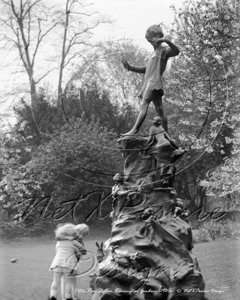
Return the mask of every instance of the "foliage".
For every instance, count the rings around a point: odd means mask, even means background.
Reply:
[[[237,94],[238,90],[237,83],[239,79],[239,64],[236,59],[237,52],[236,47],[239,42],[239,20],[234,2],[230,0],[224,2],[207,0],[208,1],[185,1],[182,8],[178,12],[175,8],[175,20],[171,32],[180,48],[181,53],[173,62],[170,70],[165,77],[166,100],[170,124],[170,132],[181,146],[189,151],[181,160],[178,167],[179,173],[176,184],[177,190],[183,197],[189,197],[197,204],[203,204],[207,199],[205,189],[198,184],[206,178],[207,171],[214,171],[226,159],[230,157],[233,144],[233,133],[236,127],[238,119],[239,107]]]
[[[36,96],[37,103],[33,112],[24,99],[21,106],[14,108],[18,121],[11,134],[2,137],[1,156],[1,204],[9,216],[19,216],[26,208],[26,202],[22,203],[23,199],[34,197],[42,199],[47,196],[52,200],[48,207],[53,212],[63,200],[76,199],[93,190],[93,184],[98,191],[108,193],[112,184],[112,176],[122,168],[120,154],[117,149],[116,138],[120,133],[128,131],[134,122],[138,104],[135,99],[143,83],[143,76],[126,71],[123,67],[121,61],[128,60],[130,64],[138,66],[145,64],[148,54],[131,41],[109,41],[101,45],[91,56],[85,52],[78,51],[73,47],[68,48],[67,43],[71,42],[71,38],[64,34],[71,33],[74,38],[77,33],[72,26],[69,32],[63,31],[66,48],[63,48],[61,69],[80,55],[84,62],[66,86],[64,94],[60,83],[58,102],[41,89]],[[165,96],[164,104],[169,118],[170,134],[176,141],[179,146],[188,150],[177,164],[176,187],[179,197],[190,199],[192,209],[205,204],[207,198],[206,187],[212,186],[212,192],[229,194],[229,190],[237,194],[239,190],[238,136],[235,131],[239,120],[239,106],[238,102],[239,88],[239,63],[237,59],[237,52],[239,45],[239,27],[238,9],[233,0],[223,1],[192,1],[188,0],[179,11],[175,10],[176,17],[171,32],[180,46],[181,54],[172,60],[171,69],[164,74]],[[91,201],[83,200],[77,210],[80,216],[85,213],[87,206],[93,210],[98,200],[97,196]],[[60,9],[57,14],[62,30],[67,20],[64,15]],[[66,0],[73,10],[78,1]],[[28,217],[25,221],[34,224],[35,218]],[[149,119],[143,129],[144,133],[148,132]],[[210,180],[206,183],[206,173],[211,174]],[[78,36],[80,42],[86,42],[83,36]],[[198,184],[205,179],[205,186]],[[149,116],[155,115],[151,109]],[[64,55],[69,53],[69,59]]]
[[[110,131],[113,131],[113,136],[117,136],[131,127],[135,115],[135,111],[131,104],[125,103],[120,106],[119,103],[111,103],[109,94],[105,91],[100,92],[97,88],[96,82],[92,82],[91,86],[84,85],[82,89],[78,89],[72,85],[66,93],[61,97],[61,106],[56,106],[54,100],[41,88],[38,94],[38,101],[37,108],[35,112],[32,111],[30,106],[22,99],[20,105],[14,108],[17,119],[17,123],[14,129],[22,135],[29,144],[38,145],[47,138],[46,134],[52,134],[57,131],[60,132],[61,128],[64,124],[70,124],[70,118],[74,123],[74,119],[84,117],[88,123],[97,119],[101,126],[106,128]]]
[[[83,85],[91,86],[92,82],[97,83],[98,90],[107,90],[113,103],[117,102],[121,105],[127,103],[131,103],[132,106],[136,101],[137,95],[143,84],[144,77],[133,72],[129,72],[122,66],[122,60],[128,60],[130,64],[138,66],[144,65],[149,55],[146,50],[139,48],[139,46],[131,40],[124,39],[116,41],[110,40],[101,44],[98,52],[88,57],[83,65],[79,67],[79,69],[75,74],[71,80],[75,83],[79,82]]]
[[[83,85],[82,89],[77,89],[76,87],[72,86],[64,96],[62,99],[62,107],[66,121],[73,113],[75,117],[84,114],[84,117],[90,122],[93,118],[99,120],[100,124],[117,135],[126,131],[131,127],[132,123],[135,118],[135,110],[133,106],[129,103],[123,103],[115,102],[111,101],[111,95],[105,90],[100,91],[96,82],[92,81],[90,86],[90,84]],[[75,108],[73,111],[73,107]]]
[[[240,236],[240,225],[238,222],[228,221],[217,221],[211,220],[205,222],[197,229],[193,230],[193,238],[195,242],[206,242],[224,238],[239,238]]]
[[[231,123],[233,111],[236,114],[238,108],[235,87],[234,85],[238,69],[234,62],[236,52],[234,48],[236,42],[237,28],[234,32],[234,26],[236,16],[226,3],[223,7],[219,6],[219,2],[214,2],[210,0],[205,2],[191,1],[186,2],[184,7],[176,14],[175,29],[177,36],[177,43],[179,43],[181,48],[181,56],[176,62],[171,70],[170,77],[167,82],[168,100],[174,107],[178,116],[181,115],[181,119],[175,117],[175,125],[182,124],[185,130],[181,140],[187,142],[194,143],[193,149],[202,149],[207,147],[208,151],[211,152],[211,141],[216,138],[223,123],[229,126],[236,125],[236,122]],[[217,28],[220,33],[216,36],[215,27]],[[232,35],[227,35],[232,29]],[[220,55],[221,61],[218,60]]]
[[[206,180],[201,181],[201,185],[205,187],[212,198],[220,197],[230,202],[229,204],[231,208],[235,208],[239,206],[239,199],[238,201],[240,189],[239,180],[240,162],[239,158],[240,144],[240,135],[238,129],[235,135],[233,142],[234,146],[233,147],[232,156],[223,160],[225,161],[217,169],[210,173]]]
[[[125,115],[133,113],[130,106],[128,110],[120,110],[117,104],[111,104],[106,92],[101,94],[92,86],[92,90],[88,89],[82,90],[80,100],[76,89],[72,88],[65,96],[62,103],[62,109],[51,104],[49,97],[43,91],[39,94],[38,107],[33,117],[30,107],[24,102],[22,106],[15,109],[18,118],[18,122],[13,129],[12,133],[6,136],[3,140],[1,151],[2,169],[2,175],[0,186],[2,193],[1,202],[2,206],[8,213],[8,217],[19,217],[33,199],[41,199],[48,197],[40,206],[38,212],[50,201],[49,208],[52,212],[63,201],[77,198],[90,192],[97,191],[88,202],[82,201],[80,206],[82,210],[76,212],[79,216],[88,213],[96,207],[99,195],[107,195],[111,189],[113,175],[122,170],[121,157],[117,147],[116,140],[120,130],[126,128]],[[109,213],[111,209],[111,200],[102,208]],[[25,223],[34,223],[36,219],[29,216],[25,219]],[[41,140],[35,132],[35,125],[41,134]],[[28,200],[23,205],[22,200]]]
[[[2,192],[1,200],[4,208],[10,208],[9,214],[17,212],[21,214],[26,210],[30,202],[26,200],[42,199],[48,196],[51,200],[49,209],[52,210],[60,206],[61,201],[75,199],[81,194],[84,195],[95,190],[102,192],[109,192],[112,182],[112,177],[119,169],[119,154],[117,150],[115,141],[112,141],[112,135],[110,134],[96,122],[87,123],[82,119],[77,119],[72,125],[66,124],[63,126],[60,133],[56,133],[50,137],[50,141],[44,142],[31,154],[31,159],[22,164],[22,156],[18,157],[20,153],[20,149],[16,148],[18,143],[13,141],[13,147],[9,150],[13,156],[4,160],[3,177],[0,184]],[[2,155],[6,157],[10,153],[4,149]],[[96,205],[87,203],[89,207]],[[11,149],[15,148],[15,152]],[[25,150],[21,149],[22,153]],[[85,213],[83,208],[82,213]]]
[[[232,137],[228,132],[228,126],[223,126],[218,136],[212,145],[213,151],[209,153],[204,149],[202,151],[190,148],[186,154],[182,157],[178,164],[175,187],[177,191],[180,198],[191,199],[191,203],[190,206],[192,210],[200,206],[204,206],[207,210],[209,202],[208,193],[206,193],[206,186],[202,185],[201,182],[206,179],[207,175],[223,162],[225,158],[230,157],[231,153],[232,143],[230,144],[226,143],[224,136]],[[218,145],[221,144],[221,147]],[[184,148],[184,145],[181,146]]]

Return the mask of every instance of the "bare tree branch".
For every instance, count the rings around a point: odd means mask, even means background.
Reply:
[[[70,62],[72,60],[76,57],[78,56],[82,56],[77,52],[75,52],[72,56],[68,58],[67,62],[65,62],[64,67],[66,67]]]
[[[65,69],[75,60],[83,56],[77,47],[82,46],[89,49],[97,46],[91,42],[94,30],[99,24],[111,23],[103,19],[95,19],[98,13],[86,10],[93,4],[86,5],[80,1],[76,0],[64,0],[65,4],[64,10],[42,0],[0,0],[0,7],[4,13],[0,17],[0,23],[4,28],[0,34],[1,48],[7,52],[16,51],[18,57],[23,66],[25,73],[28,77],[31,96],[32,105],[36,105],[37,98],[36,95],[36,85],[40,83],[42,79],[46,78],[49,73],[56,69],[57,60],[52,59],[48,65],[48,70],[38,70],[39,62],[38,57],[42,59],[41,55],[46,55],[41,52],[42,47],[47,40],[51,38],[50,44],[54,46],[55,39],[51,35],[58,27],[63,29],[63,35],[57,44],[58,47],[61,43],[61,51],[60,64],[58,64],[59,73],[58,84],[58,94],[60,98],[62,90],[62,84],[65,73]],[[49,55],[42,58],[48,62]],[[88,20],[92,23],[89,25],[85,25],[89,23]],[[78,23],[78,27],[73,25]]]
[[[28,41],[27,42],[30,47],[31,39],[31,23],[32,25],[31,11],[29,11],[28,18],[28,29],[27,27],[28,31]]]
[[[36,0],[31,4],[33,5],[29,5],[27,10],[25,12],[22,17],[25,18],[25,16],[29,14],[30,11],[32,11],[33,7],[39,3],[43,2],[41,1],[43,0]],[[30,3],[30,1],[29,0],[26,2]]]
[[[51,69],[42,76],[37,80],[34,82],[37,84],[51,72],[56,69],[59,69],[56,67],[54,67]]]
[[[42,30],[41,29],[41,25],[40,20],[38,20],[39,26],[39,30],[38,35],[37,42],[33,55],[32,60],[32,64],[36,63],[35,62],[35,58],[37,54],[39,47],[41,43],[44,38],[45,37],[60,23],[58,22],[57,22],[50,27],[46,32],[41,35]]]
[[[96,12],[89,14],[90,13],[77,12],[71,12],[69,13],[77,15],[81,15],[85,16],[90,17],[96,14],[99,14]]]

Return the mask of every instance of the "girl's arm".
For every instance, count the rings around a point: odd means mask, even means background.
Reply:
[[[79,253],[80,251],[82,255],[86,255],[87,252],[85,248],[82,244],[75,240],[73,240],[72,243],[76,252]]]
[[[75,238],[73,236],[63,235],[62,236],[58,236],[57,240],[59,241],[68,240],[72,240]]]
[[[138,67],[131,66],[127,61],[123,60],[122,62],[124,67],[129,71],[135,72],[138,73],[142,73],[144,74],[146,70],[146,66]]]

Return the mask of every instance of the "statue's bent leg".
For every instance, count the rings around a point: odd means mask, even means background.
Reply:
[[[162,120],[162,125],[166,132],[168,132],[168,121],[167,116],[163,107],[162,98],[162,91],[160,91],[154,90],[153,92],[155,96],[153,100],[154,105],[157,112],[159,116]]]

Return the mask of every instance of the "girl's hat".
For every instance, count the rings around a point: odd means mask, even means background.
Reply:
[[[150,41],[155,38],[163,38],[164,34],[163,36],[163,31],[160,25],[153,25],[149,27],[146,32],[145,37],[146,39]]]

